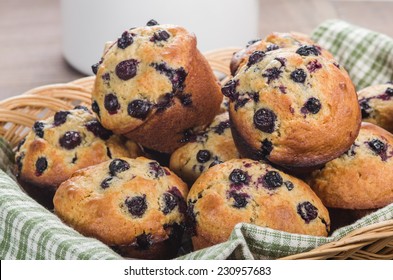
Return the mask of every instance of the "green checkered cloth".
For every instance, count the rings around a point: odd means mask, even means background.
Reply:
[[[0,171],[0,259],[122,259],[119,255],[102,243],[95,239],[85,237],[65,225],[52,213],[41,206],[23,192],[19,185],[15,182],[10,169],[13,164],[13,154],[6,142],[0,139],[0,168],[6,172]],[[309,251],[326,243],[339,240],[354,230],[374,223],[393,219],[393,204],[384,208],[359,220],[351,225],[338,230],[328,237],[320,237],[292,234],[248,224],[238,224],[234,229],[228,241],[203,250],[189,253],[183,247],[182,256],[178,259],[273,259]],[[389,37],[336,20],[332,20],[323,23],[312,33],[312,38],[333,53],[337,59],[349,72],[351,77],[358,89],[369,85],[393,80],[393,40]]]
[[[189,260],[194,259],[251,259],[275,259],[308,251],[327,243],[339,240],[354,230],[379,222],[393,219],[393,203],[359,220],[355,223],[337,230],[329,237],[320,237],[296,234],[289,233],[244,223],[236,225],[228,241],[199,251],[193,252],[177,259],[185,259]]]
[[[339,63],[345,67],[357,89],[358,90],[373,84],[381,84],[389,81],[393,81],[393,39],[385,35],[352,25],[346,22],[338,20],[330,20],[323,23],[314,30],[311,37],[322,46],[330,51],[335,57]]]

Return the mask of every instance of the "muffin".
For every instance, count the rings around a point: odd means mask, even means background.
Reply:
[[[239,71],[237,75],[222,88],[223,94],[230,98],[229,112],[233,137],[241,155],[248,158],[257,159],[265,159],[289,171],[312,169],[337,157],[350,148],[358,133],[361,120],[360,110],[355,89],[346,71],[333,61],[322,56],[317,48],[313,46],[308,46],[308,52],[303,52],[303,46],[295,49],[280,49],[265,53],[255,52],[250,56],[248,62]]]
[[[300,47],[306,45],[303,49],[304,53],[310,52],[314,51],[306,46],[314,46],[321,54],[330,59],[334,57],[327,51],[323,49],[319,46],[312,40],[307,35],[295,32],[285,33],[273,32],[267,36],[263,39],[253,40],[249,42],[245,48],[240,50],[234,54],[231,60],[230,65],[230,70],[233,77],[237,72],[243,65],[247,63],[249,56],[256,51],[260,51],[267,52],[282,48],[294,47],[295,46]]]
[[[219,84],[207,61],[196,47],[196,37],[180,26],[168,25],[156,25],[150,21],[148,26],[131,29],[124,32],[118,40],[107,47],[100,62],[93,67],[96,77],[92,97],[92,108],[101,121],[103,126],[118,134],[122,134],[145,147],[163,153],[171,153],[183,144],[184,132],[188,129],[198,126],[209,124],[219,111],[222,98]]]
[[[46,206],[51,208],[54,192],[61,183],[69,178],[76,170],[105,161],[114,157],[124,156],[129,157],[136,157],[139,151],[135,143],[126,143],[126,139],[115,135],[110,131],[104,128],[91,112],[85,107],[80,106],[75,109],[67,111],[59,111],[54,116],[44,120],[35,122],[32,129],[19,145],[15,156],[16,166],[16,173],[19,181],[30,195]]]
[[[166,168],[160,166],[157,162],[141,157],[135,159],[123,158],[114,159],[75,172],[69,179],[61,184],[54,197],[55,213],[67,224],[86,236],[93,237],[108,245],[125,257],[149,259],[156,259],[171,258],[175,256],[181,243],[184,227],[188,187],[184,182]]]
[[[170,169],[190,185],[199,177],[201,173],[213,166],[234,158],[240,158],[232,137],[228,113],[224,113],[217,116],[212,123],[201,133],[197,136],[193,142],[190,142],[176,150],[171,156],[170,161]]]
[[[189,226],[194,229],[194,235],[192,241],[195,249],[201,249],[227,240],[236,223],[250,223],[260,226],[294,233],[321,236],[327,236],[330,222],[328,212],[319,199],[306,183],[294,177],[288,175],[266,164],[247,159],[234,159],[211,168],[200,176],[191,188],[187,198],[188,207],[187,211],[189,218]]]
[[[390,82],[385,84],[375,85],[363,89],[358,92],[358,97],[362,115],[362,119],[363,121],[375,124],[383,128],[392,133],[393,133],[393,86]]]
[[[387,205],[393,202],[393,186],[391,182],[393,181],[393,135],[381,128],[373,124],[366,123],[362,123],[359,135],[354,143],[348,151],[339,157],[329,162],[320,170],[314,171],[308,181],[310,185],[331,213],[332,227],[337,228],[351,223],[363,216]]]

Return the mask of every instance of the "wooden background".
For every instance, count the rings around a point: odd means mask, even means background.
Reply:
[[[62,56],[61,43],[61,28],[60,5],[59,0],[0,0],[0,100],[11,96],[18,95],[32,88],[45,84],[66,82],[85,76],[70,67]],[[309,33],[320,23],[326,19],[339,18],[361,26],[381,32],[393,37],[393,1],[348,0],[260,0],[260,24],[259,28],[261,37],[273,31],[295,31]]]

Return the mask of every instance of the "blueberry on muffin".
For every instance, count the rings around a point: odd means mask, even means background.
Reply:
[[[186,207],[186,200],[188,189],[187,185],[173,173],[155,161],[141,157],[135,159],[123,158],[117,158],[80,170],[73,174],[71,178],[61,184],[54,197],[55,213],[67,224],[86,236],[96,238],[111,247],[125,257],[151,259],[174,258],[179,248],[184,230]]]

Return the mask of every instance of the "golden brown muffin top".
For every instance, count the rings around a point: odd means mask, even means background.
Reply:
[[[135,159],[123,158],[114,159],[78,171],[68,180],[61,184],[54,197],[55,213],[66,223],[85,235],[94,237],[109,245],[132,245],[145,247],[146,243],[153,244],[168,239],[168,230],[173,226],[183,224],[186,207],[185,199],[188,192],[188,186],[166,168],[161,166],[155,161],[141,157]],[[145,244],[138,244],[141,240]]]
[[[375,124],[387,130],[392,133],[393,131],[393,84],[389,83],[384,84],[373,85],[363,89],[358,92],[359,104],[361,108],[362,118],[363,121]]]
[[[320,52],[321,50],[322,55],[330,59],[334,57],[330,53],[319,46],[305,34],[295,32],[285,33],[278,32],[274,32],[269,34],[263,39],[250,41],[245,48],[235,53],[232,58],[230,65],[231,72],[233,77],[239,69],[245,64],[247,63],[249,57],[252,53],[256,51],[260,51],[267,52],[282,48],[300,47],[304,45],[308,46],[312,46],[316,47]],[[308,48],[303,48],[304,53],[311,50]]]
[[[44,187],[56,187],[70,176],[74,172],[79,169],[105,161],[113,157],[123,156],[132,157],[136,157],[139,152],[139,149],[128,149],[134,143],[126,143],[125,139],[119,136],[115,135],[109,130],[105,129],[90,111],[85,106],[78,109],[57,112],[53,117],[35,122],[33,128],[19,146],[16,155],[16,160],[19,178],[29,183]]]
[[[194,220],[196,228],[196,239],[200,235],[214,244],[225,241],[236,224],[242,222],[250,223],[265,227],[294,233],[327,236],[330,222],[328,212],[319,199],[306,183],[294,177],[288,175],[266,164],[247,159],[234,159],[211,168],[200,176],[191,188],[187,198],[188,206],[188,212]]]
[[[375,125],[363,122],[357,139],[348,151],[339,157],[327,163],[325,167],[320,170],[313,172],[309,181],[310,185],[318,195],[327,207],[349,209],[373,209],[385,206],[393,202],[393,187],[392,183],[393,179],[393,135],[381,128]]]
[[[231,122],[243,139],[256,153],[255,158],[266,158],[270,161],[279,165],[297,167],[318,165],[338,156],[347,150],[357,136],[360,124],[360,111],[354,87],[346,71],[332,60],[328,60],[320,54],[318,48],[311,46],[309,51],[299,53],[299,49],[279,49],[266,53],[254,52],[249,58],[248,62],[239,71],[237,75],[222,88],[222,93],[231,99],[229,111]]]
[[[93,103],[93,110],[101,119],[104,126],[118,133],[128,132],[140,126],[157,112],[164,110],[173,103],[174,97],[187,107],[192,100],[191,93],[183,92],[190,66],[191,56],[196,47],[196,37],[181,27],[172,25],[156,25],[135,28],[124,32],[119,39],[107,47],[99,64],[95,66],[96,70],[96,79],[92,95]]]
[[[218,115],[208,127],[195,136],[194,141],[190,142],[176,150],[171,156],[170,161],[170,169],[188,183],[191,184],[199,177],[201,173],[213,166],[234,158],[238,158],[240,157],[233,140],[230,128],[229,116],[227,112],[222,114]]]

